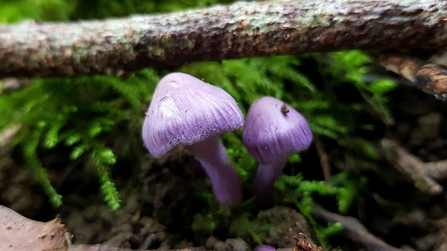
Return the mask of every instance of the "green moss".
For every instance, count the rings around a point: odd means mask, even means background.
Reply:
[[[36,174],[54,205],[57,206],[61,204],[61,199],[52,187],[39,159],[37,153],[39,149],[51,149],[63,144],[71,149],[70,159],[75,160],[87,155],[92,165],[97,171],[102,183],[101,189],[105,199],[112,208],[116,208],[119,203],[118,194],[109,175],[109,168],[115,164],[117,156],[112,150],[112,145],[108,142],[116,130],[117,125],[124,123],[129,127],[129,136],[134,137],[138,136],[143,118],[142,113],[142,104],[148,103],[154,88],[159,78],[155,71],[145,70],[134,75],[125,81],[117,78],[102,76],[70,78],[51,78],[34,80],[30,86],[21,90],[8,94],[0,95],[0,112],[4,115],[0,119],[0,130],[15,125],[21,125],[20,129],[15,139],[16,144],[22,146],[26,162]],[[118,157],[129,153],[130,145],[124,145]],[[129,144],[134,141],[127,141]]]
[[[0,0],[0,23],[15,23],[24,19],[46,20],[51,21],[62,20],[64,21],[69,19],[69,13],[71,13],[74,7],[74,1],[46,0],[38,1],[26,0],[22,0],[12,1]]]

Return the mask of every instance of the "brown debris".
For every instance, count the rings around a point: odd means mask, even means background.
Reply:
[[[6,207],[0,205],[0,250],[5,251],[67,251],[70,244],[71,236],[66,230],[63,224],[62,225],[58,216],[54,220],[47,222],[40,222],[29,219]]]
[[[322,251],[323,249],[314,244],[312,241],[310,241],[304,233],[299,233],[299,234],[294,236],[295,244],[293,251]]]
[[[285,116],[288,112],[289,114],[289,109],[287,105],[287,104],[284,103],[281,107],[281,111]]]
[[[416,87],[421,89],[426,92],[434,95],[438,99],[443,100],[447,100],[447,70],[441,65],[435,64],[425,60],[412,56],[400,54],[382,54],[377,57],[380,64],[388,70],[400,75],[411,82]]]
[[[414,83],[416,82],[416,75],[419,70],[426,62],[420,59],[408,55],[396,54],[381,54],[376,57],[379,62],[385,69],[393,72],[400,75],[404,78]]]
[[[416,188],[428,194],[435,195],[439,194],[443,191],[443,187],[436,181],[445,180],[447,177],[447,161],[429,162],[425,163],[410,153],[396,142],[389,139],[381,139],[381,146],[388,161],[398,170],[412,180]]]
[[[191,10],[167,14],[133,16],[128,18],[64,23],[52,23],[28,21],[13,25],[0,25],[0,78],[16,77],[73,76],[83,75],[104,74],[122,76],[145,67],[166,68],[176,67],[194,62],[277,55],[336,51],[350,49],[377,50],[404,49],[439,50],[444,49],[447,42],[447,29],[445,23],[447,12],[447,2],[427,0],[382,0],[360,1],[338,0],[318,0],[312,1],[269,2],[238,2],[227,5],[220,5],[200,10]]]
[[[425,91],[433,94],[437,98],[443,100],[447,100],[447,70],[440,66],[432,63],[423,65],[416,75],[418,83],[423,86]]]

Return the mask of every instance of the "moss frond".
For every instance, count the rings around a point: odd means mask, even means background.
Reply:
[[[119,198],[110,176],[110,167],[115,164],[116,158],[111,145],[107,140],[116,130],[117,124],[127,123],[133,130],[126,132],[133,137],[139,134],[137,127],[140,127],[143,119],[142,107],[147,105],[159,77],[155,71],[149,70],[143,70],[139,74],[135,74],[125,81],[118,78],[102,76],[71,78],[56,78],[38,79],[27,88],[7,94],[0,95],[0,110],[4,116],[0,117],[0,128],[6,128],[13,125],[21,125],[14,142],[23,147],[23,152],[27,163],[36,174],[37,178],[48,195],[54,206],[60,206],[61,198],[52,186],[44,168],[39,159],[37,152],[42,151],[46,148],[54,148],[62,143],[72,149],[67,161],[77,159],[84,155],[89,155],[100,176],[102,191],[106,201],[112,208],[116,208],[119,203]]]

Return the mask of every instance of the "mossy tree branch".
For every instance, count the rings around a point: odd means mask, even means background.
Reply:
[[[297,54],[313,52],[326,52],[347,49],[380,50],[391,49],[405,49],[440,50],[447,48],[447,1],[415,0],[360,0],[356,1],[324,0],[311,1],[273,2],[238,2],[234,4],[168,14],[134,16],[120,19],[63,23],[39,23],[28,21],[19,24],[0,26],[0,78],[9,77],[69,76],[95,74],[107,74],[120,75],[146,67],[175,67],[192,62],[275,55],[282,54]]]

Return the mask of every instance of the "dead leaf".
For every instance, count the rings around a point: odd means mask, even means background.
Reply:
[[[67,251],[70,244],[71,236],[66,230],[64,226],[61,222],[58,215],[54,220],[47,222],[40,222],[29,219],[6,207],[0,205],[0,250],[5,251]]]

